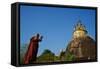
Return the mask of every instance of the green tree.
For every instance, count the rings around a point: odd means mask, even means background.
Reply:
[[[68,51],[65,57],[65,60],[68,61],[73,61],[75,58],[73,54],[69,52]]]
[[[38,62],[49,62],[54,61],[55,54],[49,50],[48,49],[44,50],[44,51],[37,59]]]

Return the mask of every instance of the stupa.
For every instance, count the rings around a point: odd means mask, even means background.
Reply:
[[[87,31],[85,26],[84,26],[80,20],[79,20],[75,26],[74,28],[73,35],[72,39],[67,46],[66,51],[66,56],[69,51],[74,57],[74,60],[92,60],[96,58],[96,45],[94,44],[96,44],[94,39],[93,38],[89,36],[88,31]]]

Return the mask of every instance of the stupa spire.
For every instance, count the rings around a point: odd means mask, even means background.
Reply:
[[[87,32],[86,27],[82,24],[81,20],[78,20],[78,21],[74,28],[74,33],[73,34],[74,38],[81,37],[82,37],[87,34]]]

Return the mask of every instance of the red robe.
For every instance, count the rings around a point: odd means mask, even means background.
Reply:
[[[41,41],[41,39],[39,39],[39,35],[36,36],[31,38],[30,43],[28,47],[28,49],[25,55],[24,60],[24,64],[28,64],[33,62],[36,61],[37,54],[38,50],[39,41]]]

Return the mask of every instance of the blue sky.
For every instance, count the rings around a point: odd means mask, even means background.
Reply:
[[[31,37],[35,35],[36,33],[40,33],[43,37],[43,41],[39,43],[39,48],[38,55],[39,55],[46,49],[48,49],[55,53],[57,56],[61,50],[66,48],[66,47],[68,43],[72,38],[74,25],[77,24],[78,19],[79,20],[81,20],[82,24],[85,25],[89,35],[93,38],[95,39],[95,10],[91,9],[85,9],[69,8],[64,8],[48,7],[32,6],[28,6],[22,5],[20,8],[20,34],[21,40],[20,38],[21,44],[21,45],[24,44],[29,43]]]

